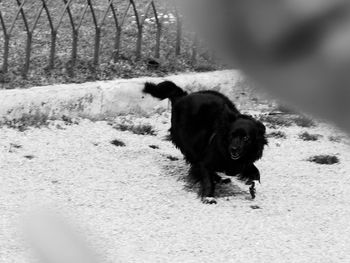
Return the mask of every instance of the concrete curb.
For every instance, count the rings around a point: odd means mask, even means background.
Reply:
[[[178,85],[189,90],[196,90],[201,88],[208,89],[216,89],[226,93],[220,89],[221,84],[225,84],[232,83],[232,87],[241,77],[240,73],[236,71],[217,71],[208,73],[197,73],[176,75],[163,78],[140,78],[124,80],[103,81],[80,84],[69,84],[30,88],[26,89],[4,90],[0,91],[0,122],[16,120],[29,115],[44,115],[50,118],[59,118],[63,116],[78,117],[84,117],[96,119],[103,117],[135,113],[150,113],[160,107],[168,107],[168,101],[160,102],[153,98],[142,93],[143,84],[147,81],[160,82],[164,80],[169,80],[173,81]]]

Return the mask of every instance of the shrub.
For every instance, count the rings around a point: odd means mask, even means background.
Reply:
[[[31,155],[25,155],[24,157],[29,160],[31,160],[35,158],[35,156]]]
[[[280,115],[261,115],[257,118],[271,128],[284,127],[289,127],[292,125],[292,121],[284,116]]]
[[[296,113],[295,110],[294,110],[287,106],[282,104],[280,104],[276,106],[274,110],[278,112],[279,112],[287,114],[294,114]]]
[[[115,128],[122,131],[129,131],[135,134],[140,135],[150,135],[155,136],[156,134],[156,133],[153,127],[149,124],[139,124],[127,123],[123,122],[125,123],[118,124]]]
[[[159,146],[155,145],[149,145],[150,148],[155,149],[159,149]]]
[[[309,158],[308,161],[313,162],[319,164],[331,165],[334,164],[339,163],[339,158],[333,155],[318,155]]]
[[[330,136],[328,137],[329,141],[333,142],[337,142],[338,143],[342,141],[342,137],[340,136]]]
[[[273,131],[275,132],[271,132],[268,134],[267,135],[268,138],[285,139],[287,138],[287,136],[284,132],[280,131]]]
[[[39,113],[34,113],[36,114],[23,114],[21,118],[12,120],[8,120],[3,123],[3,125],[7,126],[7,127],[15,129],[21,132],[23,132],[27,130],[31,127],[37,128],[44,127],[42,126],[47,127],[49,119],[47,115]]]
[[[322,135],[316,134],[311,134],[307,132],[302,132],[304,133],[299,134],[299,138],[305,141],[317,141],[320,137],[321,139]]]
[[[167,159],[169,159],[171,161],[177,161],[180,160],[176,157],[169,155],[168,154]]]
[[[306,128],[315,127],[316,125],[316,124],[311,118],[304,116],[298,116],[294,118],[294,121],[296,125],[302,127]]]
[[[118,147],[124,147],[127,145],[125,143],[117,139],[116,139],[112,141],[111,140],[111,144]]]

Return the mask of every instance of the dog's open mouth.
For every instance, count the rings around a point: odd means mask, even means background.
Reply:
[[[239,153],[235,152],[231,152],[231,159],[233,160],[237,160],[241,157]]]

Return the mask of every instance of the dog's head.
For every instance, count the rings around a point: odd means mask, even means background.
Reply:
[[[230,124],[228,132],[228,150],[230,158],[233,160],[250,159],[248,160],[254,161],[261,158],[264,146],[267,144],[266,136],[266,128],[261,122],[256,120],[250,116],[246,115],[240,115]]]

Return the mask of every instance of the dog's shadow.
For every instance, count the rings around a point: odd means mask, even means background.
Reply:
[[[185,190],[198,193],[199,189],[199,185],[197,184],[193,185],[188,181],[188,177],[189,167],[184,160],[177,160],[168,163],[162,167],[164,172],[167,176],[171,176],[177,179],[177,180],[185,183],[184,188]],[[219,184],[221,183],[216,184],[216,188],[215,193],[216,197],[220,198],[231,197],[231,196],[240,197],[244,199],[248,199],[251,197],[247,185],[247,190],[243,189],[232,180],[232,182],[227,184]]]

